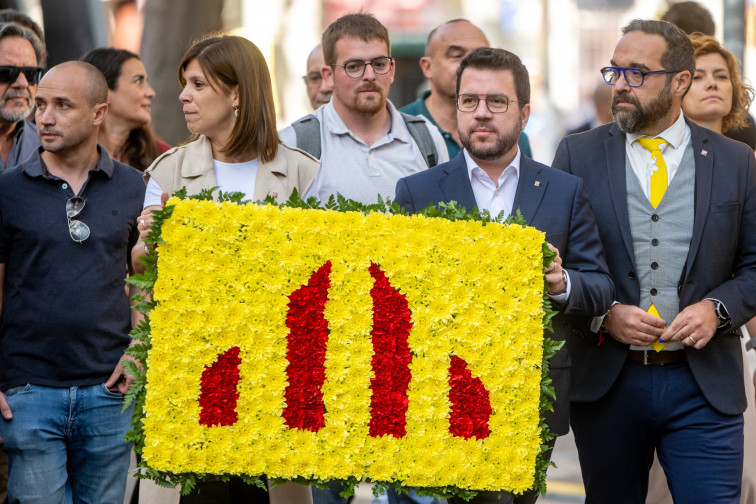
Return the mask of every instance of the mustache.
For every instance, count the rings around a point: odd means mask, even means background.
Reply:
[[[495,133],[499,133],[499,130],[488,121],[479,121],[471,125],[468,129],[468,134],[472,134],[476,129],[481,128],[485,128]]]
[[[370,82],[367,82],[357,88],[357,92],[369,91],[373,91],[380,92],[380,88],[374,83]]]
[[[614,96],[612,100],[612,106],[615,108],[619,101],[624,101],[632,104],[638,106],[637,99],[633,96],[627,91],[618,91]]]
[[[37,133],[40,135],[49,134],[61,136],[62,134],[61,132],[55,129],[46,127],[44,127]]]
[[[30,101],[31,97],[29,93],[22,89],[9,89],[4,95],[5,100],[16,98],[24,98]]]

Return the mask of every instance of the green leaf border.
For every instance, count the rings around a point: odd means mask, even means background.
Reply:
[[[149,312],[158,304],[147,295],[139,294],[132,298],[134,308],[145,316],[143,321],[131,331],[130,338],[138,341],[125,352],[138,361],[142,366],[128,360],[123,361],[126,371],[135,377],[130,389],[125,397],[124,410],[134,403],[131,429],[124,438],[133,444],[140,461],[135,473],[138,477],[152,479],[160,486],[173,487],[180,485],[183,496],[190,493],[199,481],[228,481],[230,475],[221,475],[198,473],[176,473],[154,470],[141,458],[145,440],[143,420],[146,390],[147,357],[151,347]],[[546,491],[546,469],[555,465],[546,455],[551,448],[545,443],[555,438],[544,421],[544,413],[553,410],[554,388],[549,377],[549,361],[565,343],[544,336],[540,404],[541,449],[536,459],[534,487],[543,495]],[[354,211],[366,214],[377,212],[407,215],[406,210],[396,203],[379,197],[377,204],[367,205],[346,198],[339,194],[331,197],[323,204],[314,197],[303,201],[295,189],[288,201],[279,205],[270,197],[256,203],[316,210]],[[174,206],[167,205],[161,209],[153,211],[154,221],[145,242],[151,251],[148,255],[140,259],[146,268],[144,273],[130,277],[127,281],[147,293],[151,292],[157,277],[157,255],[154,249],[164,242],[161,236],[162,224],[172,216]],[[505,217],[503,212],[493,218],[486,210],[480,212],[475,208],[469,211],[452,201],[434,206],[430,205],[418,214],[427,217],[455,220],[471,220],[527,226],[526,222],[518,208],[515,216]],[[407,487],[397,482],[371,482],[375,484],[372,491],[377,495],[390,487],[398,493],[406,493],[413,489],[417,492],[440,500],[455,497],[468,501],[476,495],[476,491],[453,486],[437,487]],[[198,195],[188,196],[185,188],[173,193],[180,199],[211,200],[241,204],[252,203],[244,200],[244,193],[225,193],[214,188],[202,190]],[[543,327],[553,333],[551,321],[556,313],[547,294],[548,288],[544,278],[543,301]],[[360,481],[357,477],[339,480],[344,489],[341,496],[350,497]],[[291,481],[327,489],[327,480],[316,478],[297,478]],[[263,477],[242,475],[243,482],[264,488],[268,488]],[[543,248],[543,267],[548,266],[555,256],[544,241]],[[282,485],[289,480],[273,479],[272,486]]]

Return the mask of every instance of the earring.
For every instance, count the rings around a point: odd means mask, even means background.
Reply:
[[[234,104],[233,106],[234,112],[234,116],[237,117],[238,117],[239,112],[238,109],[238,104]]]

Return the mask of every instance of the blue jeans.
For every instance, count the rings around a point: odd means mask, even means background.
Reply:
[[[109,391],[102,384],[88,387],[54,388],[32,385],[10,388],[5,394],[13,416],[11,421],[0,421],[0,437],[4,439],[3,449],[9,458],[9,474],[8,491],[11,504],[61,504],[65,502],[66,482],[70,487],[74,503],[111,504],[122,504],[126,483],[131,445],[123,439],[129,427],[133,406],[122,413],[123,395]]]

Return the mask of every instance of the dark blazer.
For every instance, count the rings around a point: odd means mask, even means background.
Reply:
[[[736,329],[756,314],[756,164],[753,151],[747,146],[689,122],[695,159],[695,202],[693,235],[678,290],[680,310],[705,298],[716,298],[724,303],[731,317],[732,327]],[[615,284],[617,299],[620,303],[638,305],[640,297],[638,273],[635,262],[627,205],[625,136],[614,122],[584,133],[564,138],[557,149],[553,167],[582,177],[596,215],[601,239],[608,256],[609,269]],[[725,414],[739,414],[746,409],[741,348],[738,335],[731,331],[719,331],[702,350],[685,349],[689,366],[705,397],[713,407]],[[615,381],[625,360],[629,346],[608,337],[599,345],[596,335],[569,338],[575,383],[573,401],[595,401],[604,395]]]
[[[610,307],[613,297],[613,289],[592,211],[580,180],[521,156],[520,173],[513,209],[519,207],[528,224],[546,233],[546,239],[559,250],[571,282],[570,296],[563,306],[557,306],[561,313],[553,319],[554,333],[552,337],[557,340],[565,340],[569,332],[587,333],[593,315],[602,315]],[[414,213],[439,202],[457,201],[460,205],[470,210],[477,206],[472,189],[463,152],[448,162],[399,180],[396,189],[396,201],[410,213]],[[546,421],[553,433],[566,434],[569,428],[570,357],[564,347],[551,361],[551,376],[556,392],[555,412],[547,416]]]

